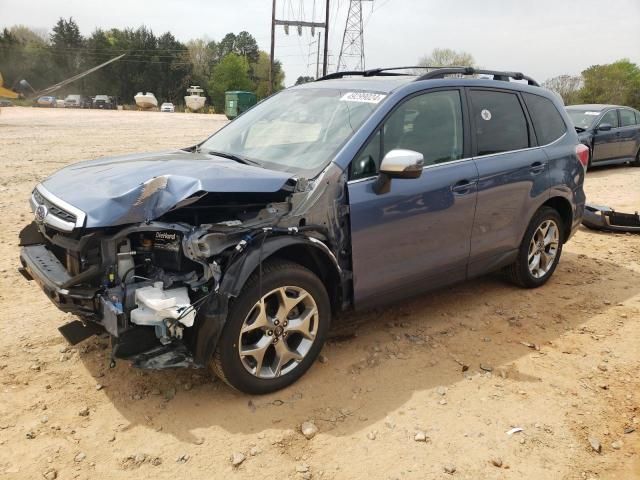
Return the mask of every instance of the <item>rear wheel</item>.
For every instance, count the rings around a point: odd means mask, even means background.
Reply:
[[[231,305],[227,322],[210,363],[213,372],[232,387],[249,394],[265,394],[288,386],[301,377],[313,363],[320,351],[327,335],[330,319],[330,302],[323,284],[317,276],[301,265],[288,261],[276,260],[264,264],[261,282],[257,273],[251,276],[240,294]]]
[[[555,209],[548,207],[543,207],[536,212],[529,225],[519,249],[516,261],[506,269],[506,273],[513,282],[520,286],[527,288],[535,288],[545,284],[553,274],[559,261],[562,250],[562,231],[563,223],[561,217]]]
[[[632,163],[631,161],[631,165],[636,167],[640,167],[640,148],[636,155],[635,159]]]

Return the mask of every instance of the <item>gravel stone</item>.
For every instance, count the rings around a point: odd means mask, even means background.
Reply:
[[[311,421],[307,421],[301,424],[301,431],[304,436],[308,440],[312,439],[318,432],[318,429],[316,425]]]

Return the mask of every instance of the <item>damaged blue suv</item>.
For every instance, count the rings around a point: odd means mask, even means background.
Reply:
[[[30,202],[36,219],[20,232],[22,274],[37,283],[58,308],[80,318],[59,328],[72,344],[106,331],[112,341],[111,360],[126,359],[139,368],[207,367],[235,389],[254,394],[274,391],[293,383],[312,365],[326,339],[331,319],[346,311],[374,307],[500,269],[518,285],[528,288],[540,287],[553,275],[564,245],[580,224],[585,202],[583,183],[588,156],[558,98],[521,73],[448,68],[431,70],[420,76],[394,69],[342,72],[278,93],[248,111],[202,143],[187,149],[96,160],[69,165],[34,187]]]

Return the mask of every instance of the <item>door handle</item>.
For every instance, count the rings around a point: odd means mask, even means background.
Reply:
[[[536,174],[542,173],[546,167],[546,164],[538,161],[537,161],[530,165],[530,172],[535,175]]]
[[[452,185],[451,189],[453,193],[461,195],[466,194],[472,191],[473,187],[476,185],[477,181],[473,180],[464,179],[459,181],[453,185]]]

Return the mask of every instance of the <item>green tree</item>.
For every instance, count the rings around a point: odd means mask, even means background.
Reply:
[[[259,100],[260,100],[266,97],[270,94],[269,79],[270,55],[266,52],[260,50],[258,57],[258,61],[251,67],[254,74],[255,88],[255,92]],[[274,75],[274,87],[273,91],[276,92],[284,88],[284,83],[285,75],[283,71],[281,62],[276,60],[274,63],[273,77]]]
[[[71,16],[69,19],[59,18],[50,35],[50,40],[52,51],[55,57],[54,62],[58,68],[58,78],[63,79],[78,73],[82,64],[82,59],[84,39],[80,33],[79,27]]]
[[[212,103],[216,111],[222,111],[224,106],[224,93],[227,91],[240,90],[253,90],[254,86],[249,77],[249,64],[247,59],[234,53],[229,53],[214,67],[208,90],[211,96]]]
[[[315,81],[315,78],[310,76],[299,76],[296,81],[295,84],[295,85],[299,85]]]
[[[458,51],[447,48],[436,48],[429,54],[424,56],[419,60],[418,65],[421,66],[445,67],[458,66],[465,66],[476,67],[477,65],[472,54],[462,51]]]
[[[595,65],[583,71],[584,86],[580,91],[580,98],[583,103],[599,103],[625,105],[640,109],[640,67],[626,59],[622,59],[613,63],[604,65]]]
[[[559,75],[543,82],[542,86],[557,93],[563,100],[565,105],[571,105],[580,102],[580,90],[584,81],[581,76]]]

